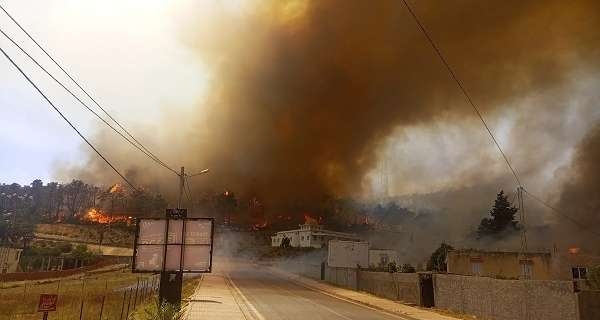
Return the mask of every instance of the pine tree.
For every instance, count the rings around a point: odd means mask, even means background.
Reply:
[[[506,231],[514,231],[519,229],[518,223],[515,219],[515,215],[518,211],[518,208],[512,206],[502,190],[497,195],[494,205],[490,211],[491,218],[483,218],[478,229],[478,237],[491,236],[497,236],[504,233]]]

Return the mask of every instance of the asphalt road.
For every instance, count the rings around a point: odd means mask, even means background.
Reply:
[[[277,276],[254,265],[245,265],[246,269],[238,267],[228,272],[229,276],[234,285],[238,288],[260,315],[258,319],[296,319],[300,320],[341,319],[347,320],[354,319],[358,320],[381,319],[410,319],[385,313],[368,307],[343,300],[328,295],[305,287]]]

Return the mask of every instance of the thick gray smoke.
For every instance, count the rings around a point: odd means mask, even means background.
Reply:
[[[165,126],[148,138],[158,143],[157,151],[196,168],[211,167],[211,174],[203,179],[202,185],[232,189],[242,196],[259,196],[270,213],[295,210],[299,213],[309,210],[325,195],[356,196],[364,194],[364,177],[376,164],[378,150],[387,137],[400,127],[474,118],[473,114],[401,2],[393,0],[377,1],[332,1],[262,1],[239,12],[217,11],[213,19],[194,19],[194,9],[186,10],[190,18],[182,24],[182,38],[211,71],[211,84],[206,98],[176,126]],[[508,1],[491,3],[479,1],[421,1],[413,3],[413,7],[442,49],[469,91],[485,113],[494,113],[535,91],[561,97],[573,74],[594,74],[600,60],[600,1],[550,1]],[[123,153],[120,163],[129,163],[139,184],[163,185],[166,175],[151,173],[128,153]],[[93,159],[86,171],[99,178],[107,169]],[[478,168],[470,177],[482,176],[486,168]],[[536,105],[530,112],[545,112],[544,105]],[[556,121],[551,116],[541,116],[540,121]],[[185,146],[174,146],[173,141],[185,141]],[[534,143],[526,137],[521,137],[524,144]],[[576,170],[589,170],[587,165]],[[107,141],[103,148],[112,148]]]

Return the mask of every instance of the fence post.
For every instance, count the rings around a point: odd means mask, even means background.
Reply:
[[[144,283],[144,300],[146,301],[148,300],[149,292],[149,281],[150,283],[149,279],[146,279]]]
[[[135,293],[134,303],[133,307],[134,309],[134,311],[137,305],[138,294],[140,279],[138,275],[137,282]]]
[[[82,297],[81,301],[80,308],[79,320],[82,320],[83,318],[84,301],[85,299],[85,280],[86,279],[82,280]]]
[[[119,320],[121,320],[123,315],[124,310],[125,300],[127,294],[127,290],[124,290],[122,302],[122,306],[119,318]]]
[[[127,307],[126,315],[126,319],[129,315],[129,313],[131,301],[131,297],[133,289],[131,288],[128,290],[130,291],[129,296]]]
[[[108,279],[106,279],[105,284],[105,290],[103,295],[102,300],[100,311],[99,320],[102,320],[103,310],[104,308],[106,295],[107,293]]]

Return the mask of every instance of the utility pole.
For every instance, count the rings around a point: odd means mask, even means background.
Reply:
[[[526,234],[525,213],[524,203],[523,192],[523,188],[524,187],[520,186],[517,189],[517,194],[519,206],[520,219],[521,225],[521,252],[526,254],[527,250],[527,239]]]
[[[184,190],[185,184],[185,169],[182,165],[181,170],[179,176],[180,180],[179,187],[179,192],[178,203],[177,208],[180,209],[182,205],[182,198]]]

